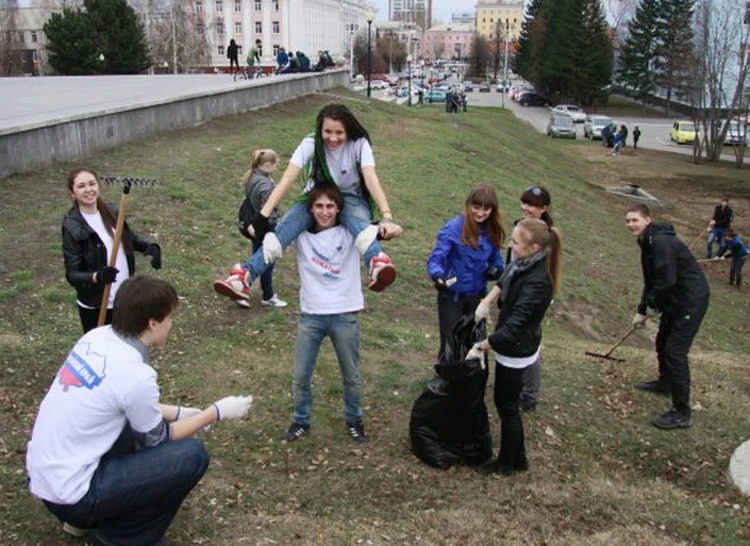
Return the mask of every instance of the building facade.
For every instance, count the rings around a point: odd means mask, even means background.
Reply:
[[[389,0],[389,6],[388,17],[390,21],[394,21],[410,23],[415,23],[424,31],[428,29],[432,26],[432,0]]]
[[[463,60],[472,55],[475,31],[473,24],[459,23],[447,23],[434,26],[424,33],[421,44],[421,55],[425,60],[430,61],[441,59],[452,59]]]
[[[480,36],[489,40],[504,39],[509,38],[512,42],[517,39],[521,29],[525,4],[523,0],[478,0],[476,18],[476,30]]]

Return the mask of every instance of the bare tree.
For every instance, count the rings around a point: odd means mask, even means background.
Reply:
[[[192,67],[207,65],[209,61],[208,44],[204,36],[198,32],[198,22],[189,8],[189,4],[179,0],[146,0],[130,1],[139,10],[143,18],[152,57],[156,66],[161,66],[164,62],[175,74],[188,71]]]
[[[628,21],[628,20],[635,12],[638,0],[607,0],[606,7],[613,31],[619,34],[619,29],[622,24]]]
[[[0,76],[11,76],[21,74],[23,63],[23,44],[18,26],[19,26],[19,12],[17,0],[0,0]]]
[[[743,13],[736,2],[728,0],[699,0],[696,7],[696,42],[693,79],[693,84],[688,90],[688,97],[693,110],[697,138],[694,145],[694,160],[699,163],[703,150],[708,161],[719,162],[727,133],[732,125],[726,121],[739,116],[746,103],[745,91],[748,69],[748,55],[747,51],[750,25],[743,29]],[[744,158],[744,142],[734,148],[738,167],[742,165]]]

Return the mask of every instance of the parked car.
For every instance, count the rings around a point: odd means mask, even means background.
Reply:
[[[551,137],[568,138],[577,139],[577,133],[573,118],[567,115],[552,115],[548,123],[547,130],[547,135]]]
[[[684,120],[675,121],[670,132],[670,140],[678,144],[693,143],[696,138],[696,130],[695,125],[692,121]]]
[[[429,103],[440,102],[444,103],[446,100],[446,93],[442,91],[433,89],[429,91],[424,94],[424,100]]]
[[[724,145],[738,145],[743,144],[747,145],[748,142],[747,131],[742,131],[738,120],[731,120],[724,142]],[[726,120],[721,120],[721,128],[723,129]]]
[[[535,90],[529,86],[519,85],[517,86],[512,86],[509,93],[509,97],[513,100],[517,101],[520,95],[524,92],[532,92]]]
[[[588,115],[584,123],[583,130],[584,138],[589,138],[593,140],[597,139],[601,140],[602,136],[601,132],[603,128],[614,121],[609,116],[601,115]]]
[[[581,123],[585,122],[586,118],[586,113],[581,110],[578,106],[566,104],[561,104],[552,109],[552,115],[567,115],[571,117],[576,123]]]
[[[522,106],[547,106],[551,103],[548,99],[539,93],[534,91],[526,91],[518,95],[517,102]]]
[[[467,92],[473,92],[473,82],[469,80],[466,80],[462,82],[463,89]]]
[[[489,81],[485,81],[479,84],[479,92],[489,92],[490,90],[490,83]]]
[[[370,83],[370,88],[373,89],[378,90],[382,90],[386,89],[390,87],[389,83],[383,80],[371,80]]]
[[[507,80],[501,79],[499,79],[497,83],[496,92],[501,93],[507,93],[510,89],[510,84]]]

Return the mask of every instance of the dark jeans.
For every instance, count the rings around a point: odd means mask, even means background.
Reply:
[[[516,469],[527,464],[525,448],[524,429],[519,404],[522,385],[523,368],[512,368],[496,363],[496,369],[494,391],[494,400],[501,422],[501,436],[498,460],[502,470],[509,470]]]
[[[690,385],[690,376],[688,356],[689,350],[707,310],[709,301],[707,296],[704,300],[693,305],[689,308],[673,313],[663,313],[660,321],[659,328],[656,338],[656,349],[659,366],[659,384],[671,387],[673,407],[683,413],[689,413]]]
[[[239,66],[238,59],[234,58],[230,58],[230,73],[234,73],[235,70],[239,71]]]
[[[730,284],[735,284],[735,281],[737,286],[740,286],[742,278],[741,275],[741,271],[743,267],[747,257],[747,255],[741,257],[733,256],[730,266]]]
[[[273,283],[273,273],[274,265],[270,264],[260,276],[260,281],[262,292],[262,300],[269,300],[274,296]],[[262,240],[252,239],[252,245],[253,253],[257,252],[258,250],[262,248]]]
[[[441,360],[448,337],[455,326],[463,315],[467,313],[473,313],[484,296],[482,293],[475,296],[459,296],[457,301],[455,301],[456,294],[449,290],[438,293],[437,298],[438,315],[440,334],[440,343],[438,355],[438,361]]]
[[[155,546],[163,536],[185,498],[202,477],[208,467],[209,457],[202,443],[192,438],[166,442],[155,447],[135,451],[131,432],[128,426],[114,446],[101,460],[85,496],[76,505],[61,505],[45,501],[47,508],[62,521],[81,528],[96,528],[96,538],[102,543],[109,546]]]
[[[98,326],[99,308],[95,309],[88,309],[78,306],[79,314],[84,334]],[[112,318],[112,309],[107,309],[105,320],[105,325],[111,324]]]

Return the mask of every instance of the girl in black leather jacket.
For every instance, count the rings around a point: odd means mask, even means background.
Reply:
[[[501,438],[498,458],[481,467],[480,472],[487,474],[496,473],[508,475],[529,469],[525,449],[523,424],[519,404],[524,369],[534,363],[539,356],[542,335],[541,324],[553,296],[560,284],[561,242],[558,231],[540,219],[527,218],[520,221],[513,230],[510,242],[513,258],[498,282],[501,292],[501,307],[495,331],[485,340],[478,344],[476,350],[487,351],[490,347],[495,351],[496,366],[494,399],[501,421]]]
[[[112,248],[118,211],[104,202],[100,196],[98,179],[95,173],[88,169],[75,169],[68,175],[67,186],[75,203],[63,219],[62,232],[63,252],[67,281],[76,289],[79,314],[84,333],[96,327],[104,288],[107,283],[112,283],[105,324],[111,323],[112,304],[120,283],[135,273],[134,249],[151,257],[151,264],[154,269],[161,269],[161,251],[159,245],[137,235],[125,224],[121,243],[115,267],[108,267],[110,253]]]

